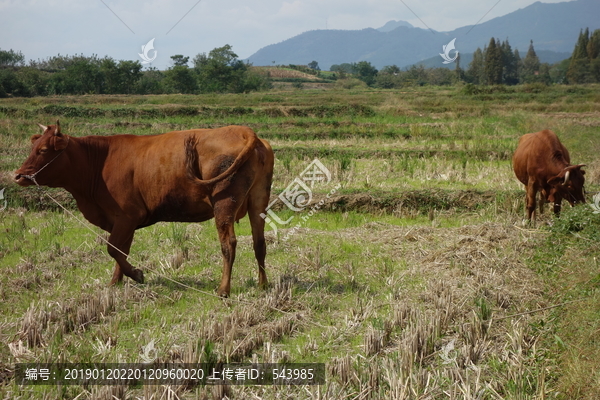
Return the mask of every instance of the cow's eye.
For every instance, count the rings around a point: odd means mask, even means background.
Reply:
[[[49,150],[46,148],[40,148],[39,151],[39,153],[43,154],[47,152]]]

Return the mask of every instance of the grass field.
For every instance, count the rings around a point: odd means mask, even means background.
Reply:
[[[241,95],[87,96],[0,100],[0,184],[7,206],[0,214],[0,396],[9,399],[209,399],[227,397],[242,399],[600,399],[600,250],[600,216],[588,205],[572,209],[566,204],[560,220],[546,213],[535,226],[522,226],[524,190],[514,177],[509,161],[520,135],[544,129],[554,130],[571,153],[572,163],[585,163],[588,200],[600,190],[600,86],[524,86],[471,95],[461,88],[417,88],[402,90],[279,90]],[[238,245],[230,299],[222,300],[213,295],[221,275],[221,252],[213,221],[196,224],[162,223],[137,231],[129,260],[146,271],[146,284],[139,285],[130,280],[116,287],[106,287],[114,265],[101,239],[107,234],[85,222],[67,193],[59,189],[21,188],[11,182],[11,173],[28,157],[30,136],[40,131],[35,123],[51,124],[59,117],[64,132],[76,136],[128,133],[141,135],[232,124],[248,125],[272,144],[276,155],[273,200],[317,157],[331,173],[331,181],[314,186],[314,203],[324,200],[318,210],[295,213],[279,204],[273,209],[283,221],[293,217],[293,223],[267,232],[267,272],[271,285],[265,292],[258,288],[248,219],[236,226]],[[12,371],[17,362],[139,362],[150,344],[155,348],[156,362],[325,362],[327,380],[323,386],[18,386]],[[45,193],[59,200],[69,212],[60,209]]]

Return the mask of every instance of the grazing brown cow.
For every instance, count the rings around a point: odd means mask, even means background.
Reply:
[[[171,132],[159,135],[143,136],[128,135],[75,137],[62,134],[58,120],[56,125],[42,126],[43,135],[34,135],[31,139],[33,146],[28,158],[16,173],[15,180],[21,187],[36,184],[52,187],[63,187],[73,195],[80,210],[88,221],[110,233],[108,252],[117,262],[110,284],[122,281],[123,274],[141,283],[144,279],[142,271],[133,267],[127,260],[135,230],[163,221],[184,222],[199,222],[215,218],[223,257],[222,279],[217,293],[222,296],[229,296],[232,265],[235,259],[236,243],[234,222],[248,214],[250,219],[255,253],[259,269],[259,286],[267,286],[264,261],[266,253],[264,234],[264,219],[259,216],[268,206],[273,171],[274,155],[268,142],[259,139],[250,128],[239,126]]]
[[[544,130],[540,132],[525,134],[520,139],[512,160],[513,168],[516,176],[526,187],[527,194],[526,199],[527,215],[529,220],[535,219],[536,197],[537,191],[541,192],[539,203],[540,214],[543,213],[543,207],[546,201],[554,204],[554,213],[559,216],[562,199],[566,199],[572,206],[578,203],[585,203],[584,190],[585,171],[581,170],[583,164],[571,165],[568,151],[561,143],[555,133],[549,130]]]

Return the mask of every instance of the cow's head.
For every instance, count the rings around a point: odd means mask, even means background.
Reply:
[[[65,157],[59,157],[66,148],[70,138],[61,133],[59,121],[54,125],[45,126],[38,123],[43,132],[40,136],[39,134],[31,136],[32,149],[28,158],[16,172],[14,178],[16,183],[22,186],[28,186],[37,183],[41,185],[52,186],[58,185],[57,180],[64,169]]]
[[[549,180],[548,179],[548,184],[552,187],[551,194],[559,194],[561,198],[566,199],[572,206],[578,203],[585,203],[584,186],[585,178],[584,176],[585,172],[581,168],[585,166],[583,163],[579,165],[572,165],[567,167],[557,175]]]

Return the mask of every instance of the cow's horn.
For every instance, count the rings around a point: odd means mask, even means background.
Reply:
[[[563,185],[566,185],[569,180],[570,176],[570,170],[568,170],[565,175],[565,179],[564,180]]]
[[[55,136],[56,135],[57,135],[61,133],[60,128],[60,124],[58,119],[56,122]]]
[[[44,125],[38,123],[38,125],[43,131],[47,130],[48,127]]]

